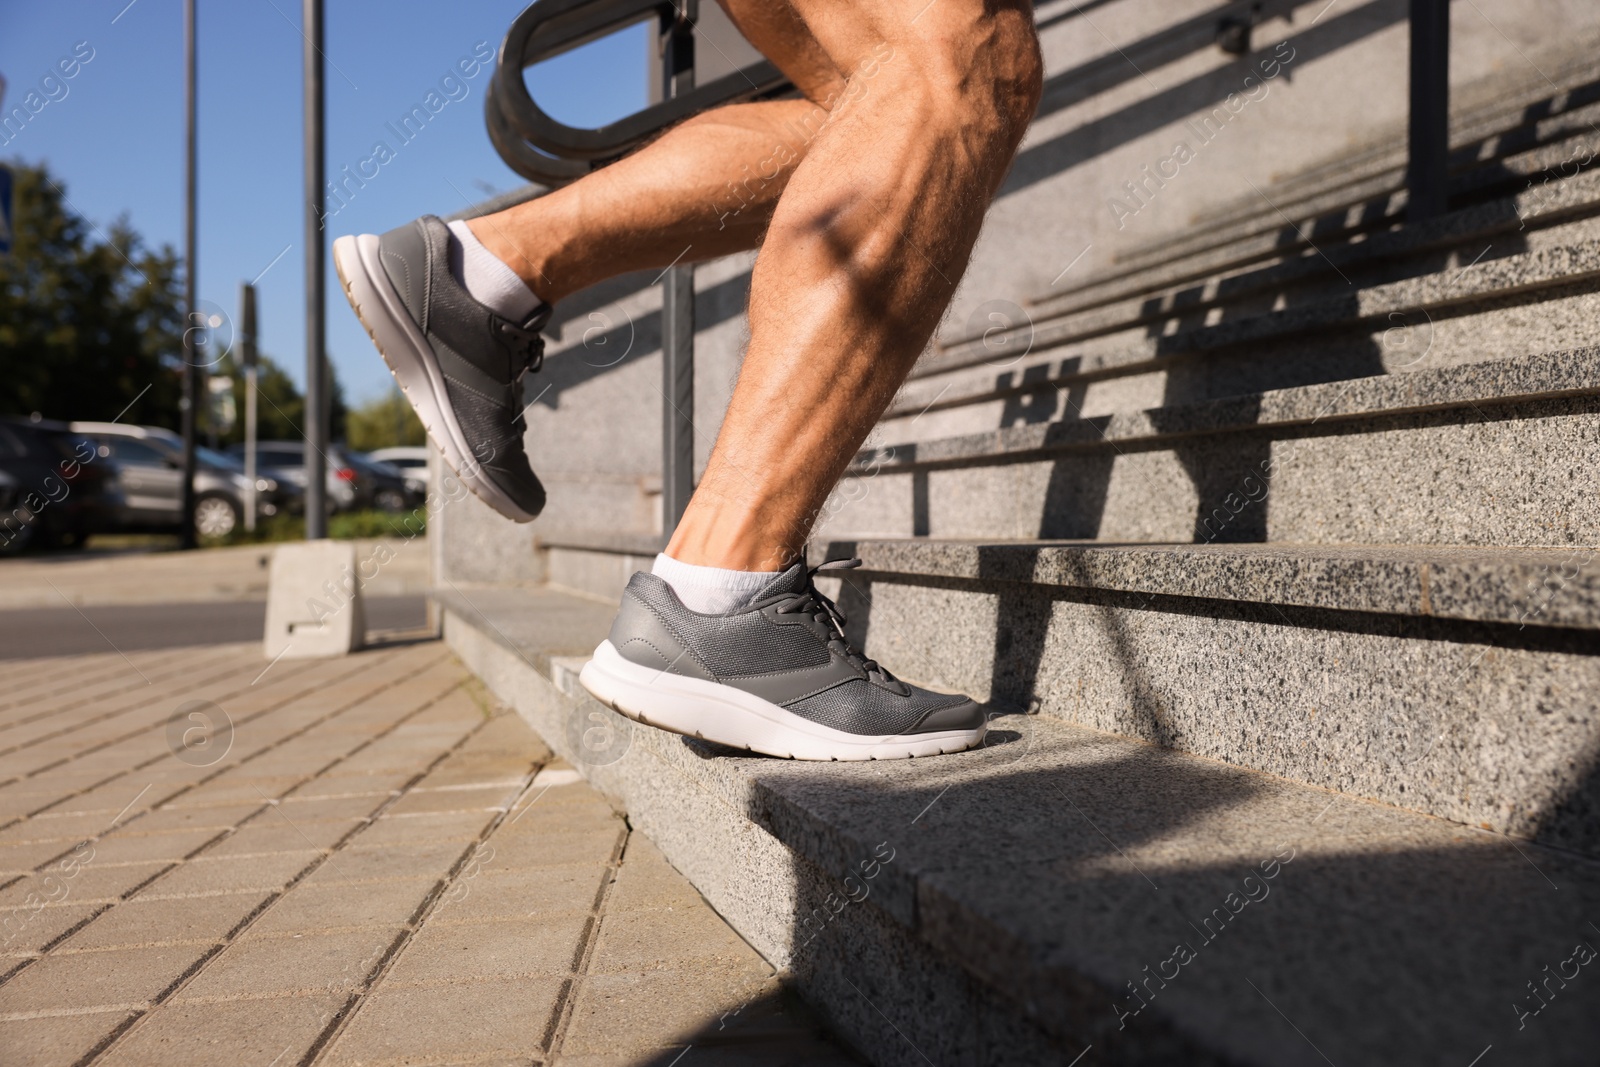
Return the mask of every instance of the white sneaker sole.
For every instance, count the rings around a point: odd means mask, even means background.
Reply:
[[[767,755],[793,759],[849,761],[895,759],[952,753],[978,746],[986,734],[986,725],[967,730],[911,735],[870,736],[845,733],[805,719],[759,697],[731,686],[682,676],[636,664],[623,658],[609,641],[603,641],[580,673],[580,681],[595,698],[630,719],[669,731]]]
[[[450,405],[442,372],[427,340],[412,319],[379,262],[379,238],[374,234],[336,238],[333,247],[334,265],[351,306],[450,469],[471,492],[503,516],[518,522],[528,522],[536,518],[517,505],[484,474],[481,463],[473,454]]]

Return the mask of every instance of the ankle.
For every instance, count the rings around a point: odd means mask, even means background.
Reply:
[[[485,249],[501,261],[522,280],[523,284],[539,299],[547,304],[554,304],[569,293],[552,282],[549,269],[551,258],[543,240],[536,246],[527,241],[515,240],[508,231],[508,227],[497,220],[495,216],[481,216],[467,220],[467,225]]]

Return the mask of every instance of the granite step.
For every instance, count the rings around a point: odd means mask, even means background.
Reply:
[[[1084,402],[1065,390],[1023,414],[1037,421],[1016,425],[1008,414],[998,429],[875,447],[859,454],[818,519],[820,536],[924,536],[997,539],[1065,538],[1133,542],[1287,542],[1533,546],[1600,544],[1600,503],[1587,476],[1600,458],[1600,368],[1593,348],[1401,374],[1378,375],[1187,404],[1056,421],[1056,407]],[[931,434],[949,412],[921,416]]]
[[[1522,185],[1510,195],[1463,209],[1427,222],[1377,233],[1362,242],[1327,244],[1238,270],[1226,270],[1177,284],[1159,284],[1132,291],[1125,297],[1079,309],[1073,302],[1047,297],[1031,302],[1026,313],[1037,344],[1057,345],[1146,324],[1156,334],[1203,318],[1219,307],[1235,318],[1239,308],[1266,302],[1305,302],[1308,293],[1399,280],[1448,267],[1459,268],[1481,254],[1501,256],[1561,242],[1572,221],[1600,215],[1600,171],[1586,170],[1576,175]],[[1592,151],[1600,159],[1600,136],[1596,134]]]
[[[1600,34],[1590,34],[1584,39],[1566,41],[1519,75],[1504,71],[1474,83],[1452,87],[1451,118],[1452,169],[1521,150],[1572,127],[1571,117],[1599,99],[1592,56],[1600,41]],[[1403,170],[1408,154],[1408,129],[1403,118],[1373,131],[1363,144],[1299,166],[1291,173],[1274,177],[1270,188],[1287,199],[1303,197],[1384,171]],[[1203,225],[1239,219],[1260,211],[1260,199],[1249,192],[1196,211],[1193,221]],[[1155,248],[1160,242],[1148,241],[1137,247]]]
[[[1504,338],[1518,337],[1526,349],[1600,341],[1593,319],[1595,280],[1579,278],[1523,293],[1495,291],[1489,271],[1538,270],[1539,256],[1564,256],[1563,248],[1600,244],[1600,198],[1595,216],[1513,236],[1520,249],[1499,248],[1482,235],[1459,247],[1425,251],[1427,275],[1396,257],[1383,269],[1348,267],[1348,275],[1287,281],[1282,287],[1255,288],[1210,299],[1171,292],[1154,298],[1143,312],[1129,305],[1114,312],[1143,316],[1136,324],[1085,315],[992,335],[987,345],[932,356],[899,390],[884,416],[890,420],[997,398],[1078,387],[1075,403],[1095,413],[1117,409],[1098,405],[1093,395],[1114,387],[1122,406],[1200,399],[1206,394],[1174,393],[1173,385],[1195,386],[1199,369],[1235,394],[1373,373],[1379,368],[1397,372],[1503,357]],[[1332,316],[1367,299],[1376,305],[1416,287],[1425,278],[1440,279],[1467,302],[1429,305],[1395,300],[1349,322],[1298,331],[1288,320],[1297,314]],[[1243,344],[1200,347],[1233,324],[1268,335]],[[1127,390],[1140,378],[1145,388],[1135,395]],[[1600,171],[1595,172],[1595,190],[1600,195]]]
[[[1170,297],[1176,302],[1204,301],[1209,291],[1209,307],[1160,308],[1167,292],[1158,286],[1144,292],[1145,306],[1120,305],[1085,314],[1040,318],[1022,310],[981,338],[941,348],[920,359],[909,378],[916,382],[967,369],[1025,367],[1059,347],[1081,345],[1082,373],[1107,373],[1182,354],[1254,344],[1267,357],[1279,351],[1283,340],[1319,335],[1345,336],[1362,330],[1380,337],[1392,327],[1479,315],[1488,329],[1525,303],[1587,294],[1600,286],[1600,255],[1595,250],[1593,215],[1600,214],[1600,172],[1553,184],[1565,194],[1576,194],[1576,203],[1547,186],[1528,191],[1521,199],[1564,217],[1544,220],[1557,228],[1529,235],[1518,233],[1513,202],[1498,206],[1500,250],[1493,237],[1466,234],[1450,241],[1458,253],[1440,263],[1440,243],[1411,251],[1392,244],[1350,264],[1351,272],[1331,262],[1332,279],[1313,268],[1278,265],[1288,276],[1264,290],[1248,282],[1238,294],[1225,291],[1225,279],[1207,280],[1200,290]],[[1401,258],[1410,253],[1418,273],[1409,275]],[[1375,269],[1389,274],[1370,281],[1361,278]],[[931,382],[914,388],[939,388]],[[1586,311],[1574,321],[1582,326]]]
[[[1376,173],[1354,176],[1332,187],[1297,197],[1264,191],[1235,217],[1193,225],[1172,240],[1136,247],[1115,259],[1122,270],[1150,268],[1221,249],[1268,233],[1282,237],[1286,223],[1321,243],[1331,243],[1404,221],[1409,202],[1404,161]],[[1459,150],[1451,161],[1450,200],[1458,207],[1545,177],[1568,160],[1592,158],[1595,122],[1600,116],[1600,106],[1593,103],[1545,122],[1495,133],[1482,144],[1495,146],[1491,151]],[[1584,99],[1592,101],[1600,94],[1600,83],[1585,87]]]
[[[1308,168],[1290,178],[1273,182],[1262,197],[1254,190],[1197,217],[1181,234],[1129,244],[1117,257],[1119,267],[1149,266],[1205,246],[1214,246],[1250,233],[1282,226],[1284,212],[1296,218],[1337,215],[1364,201],[1392,202],[1392,208],[1403,212],[1405,197],[1406,141],[1403,129],[1369,147]],[[1573,63],[1558,75],[1560,84],[1539,77],[1518,94],[1514,89],[1483,107],[1467,113],[1457,112],[1451,119],[1451,195],[1471,194],[1486,167],[1492,171],[1499,161],[1592,128],[1600,92],[1592,61]]]
[[[1600,855],[1600,782],[1592,767],[1600,726],[1592,695],[1600,684],[1600,567],[1593,548],[1504,550],[1470,546],[1140,545],[969,542],[921,539],[818,542],[817,558],[860,557],[865,565],[835,586],[854,638],[874,658],[915,678],[978,698],[1516,836]]]
[[[1164,254],[1147,262],[1117,264],[1079,282],[1034,297],[1026,303],[1046,315],[1089,310],[1111,302],[1131,299],[1153,288],[1199,284],[1215,273],[1259,266],[1302,255],[1363,256],[1360,243],[1400,230],[1437,231],[1443,219],[1399,226],[1404,210],[1403,170],[1395,170],[1395,183],[1373,179],[1339,203],[1325,198],[1314,210],[1276,191],[1269,202],[1253,196],[1254,225],[1224,241],[1197,239],[1204,227],[1192,227],[1153,246]],[[1534,125],[1544,133],[1543,143],[1524,144],[1513,130],[1491,142],[1518,149],[1502,158],[1492,158],[1457,179],[1462,193],[1452,214],[1483,211],[1485,200],[1507,199],[1526,192],[1528,187],[1576,177],[1593,164],[1600,103]],[[1526,212],[1510,211],[1503,217],[1523,219]]]
[[[440,595],[446,638],[458,655],[600,789],[614,796],[704,897],[854,1046],[875,1064],[1130,1064],[1469,1063],[1492,1049],[1508,1062],[1588,1064],[1600,1030],[1580,983],[1600,932],[1589,925],[1600,906],[1600,867],[1591,857],[1169,750],[1044,715],[997,714],[987,746],[955,757],[865,764],[808,764],[749,758],[627,722],[589,699],[575,681],[584,656],[559,654],[604,633],[599,621],[561,629],[543,621],[552,610],[573,619],[597,605],[550,591],[518,596],[463,588]]]

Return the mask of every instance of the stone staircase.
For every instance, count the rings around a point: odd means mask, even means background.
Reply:
[[[451,583],[438,593],[446,637],[466,662],[600,788],[614,795],[682,873],[873,1064],[1593,1064],[1600,1040],[1600,797],[1600,492],[1600,169],[1600,85],[1590,60],[1458,111],[1451,213],[1405,226],[1398,148],[1384,139],[1215,210],[1173,239],[1134,248],[1090,281],[1023,301],[1002,327],[930,350],[829,504],[812,553],[865,561],[832,588],[866,651],[905,677],[985,698],[997,714],[983,750],[925,761],[819,765],[743,757],[628,723],[585,696],[576,673],[606,629],[620,585],[661,543],[646,534],[566,535],[543,545],[545,586],[527,590]]]

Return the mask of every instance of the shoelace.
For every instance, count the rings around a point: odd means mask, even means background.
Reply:
[[[538,372],[542,367],[544,352],[544,343],[539,331],[545,319],[541,318],[532,324],[532,328],[527,328],[503,320],[499,324],[500,331],[507,336],[514,355],[519,357],[520,364],[514,364],[511,368],[514,380],[519,380],[525,372]]]
[[[863,565],[859,558],[828,561],[807,570],[804,586],[791,595],[790,599],[777,608],[777,614],[805,613],[831,630],[833,635],[826,644],[829,648],[838,652],[872,679],[902,697],[910,695],[910,688],[881,666],[850,645],[844,631],[846,617],[832,600],[817,589],[814,583],[816,576],[823,571],[854,569]]]
[[[519,413],[514,423],[521,420],[525,412],[523,381],[525,373],[537,373],[542,367],[544,356],[544,342],[540,332],[550,317],[552,309],[547,305],[521,326],[502,319],[498,324],[500,330],[508,340],[514,359],[510,368],[511,378],[509,383]]]

